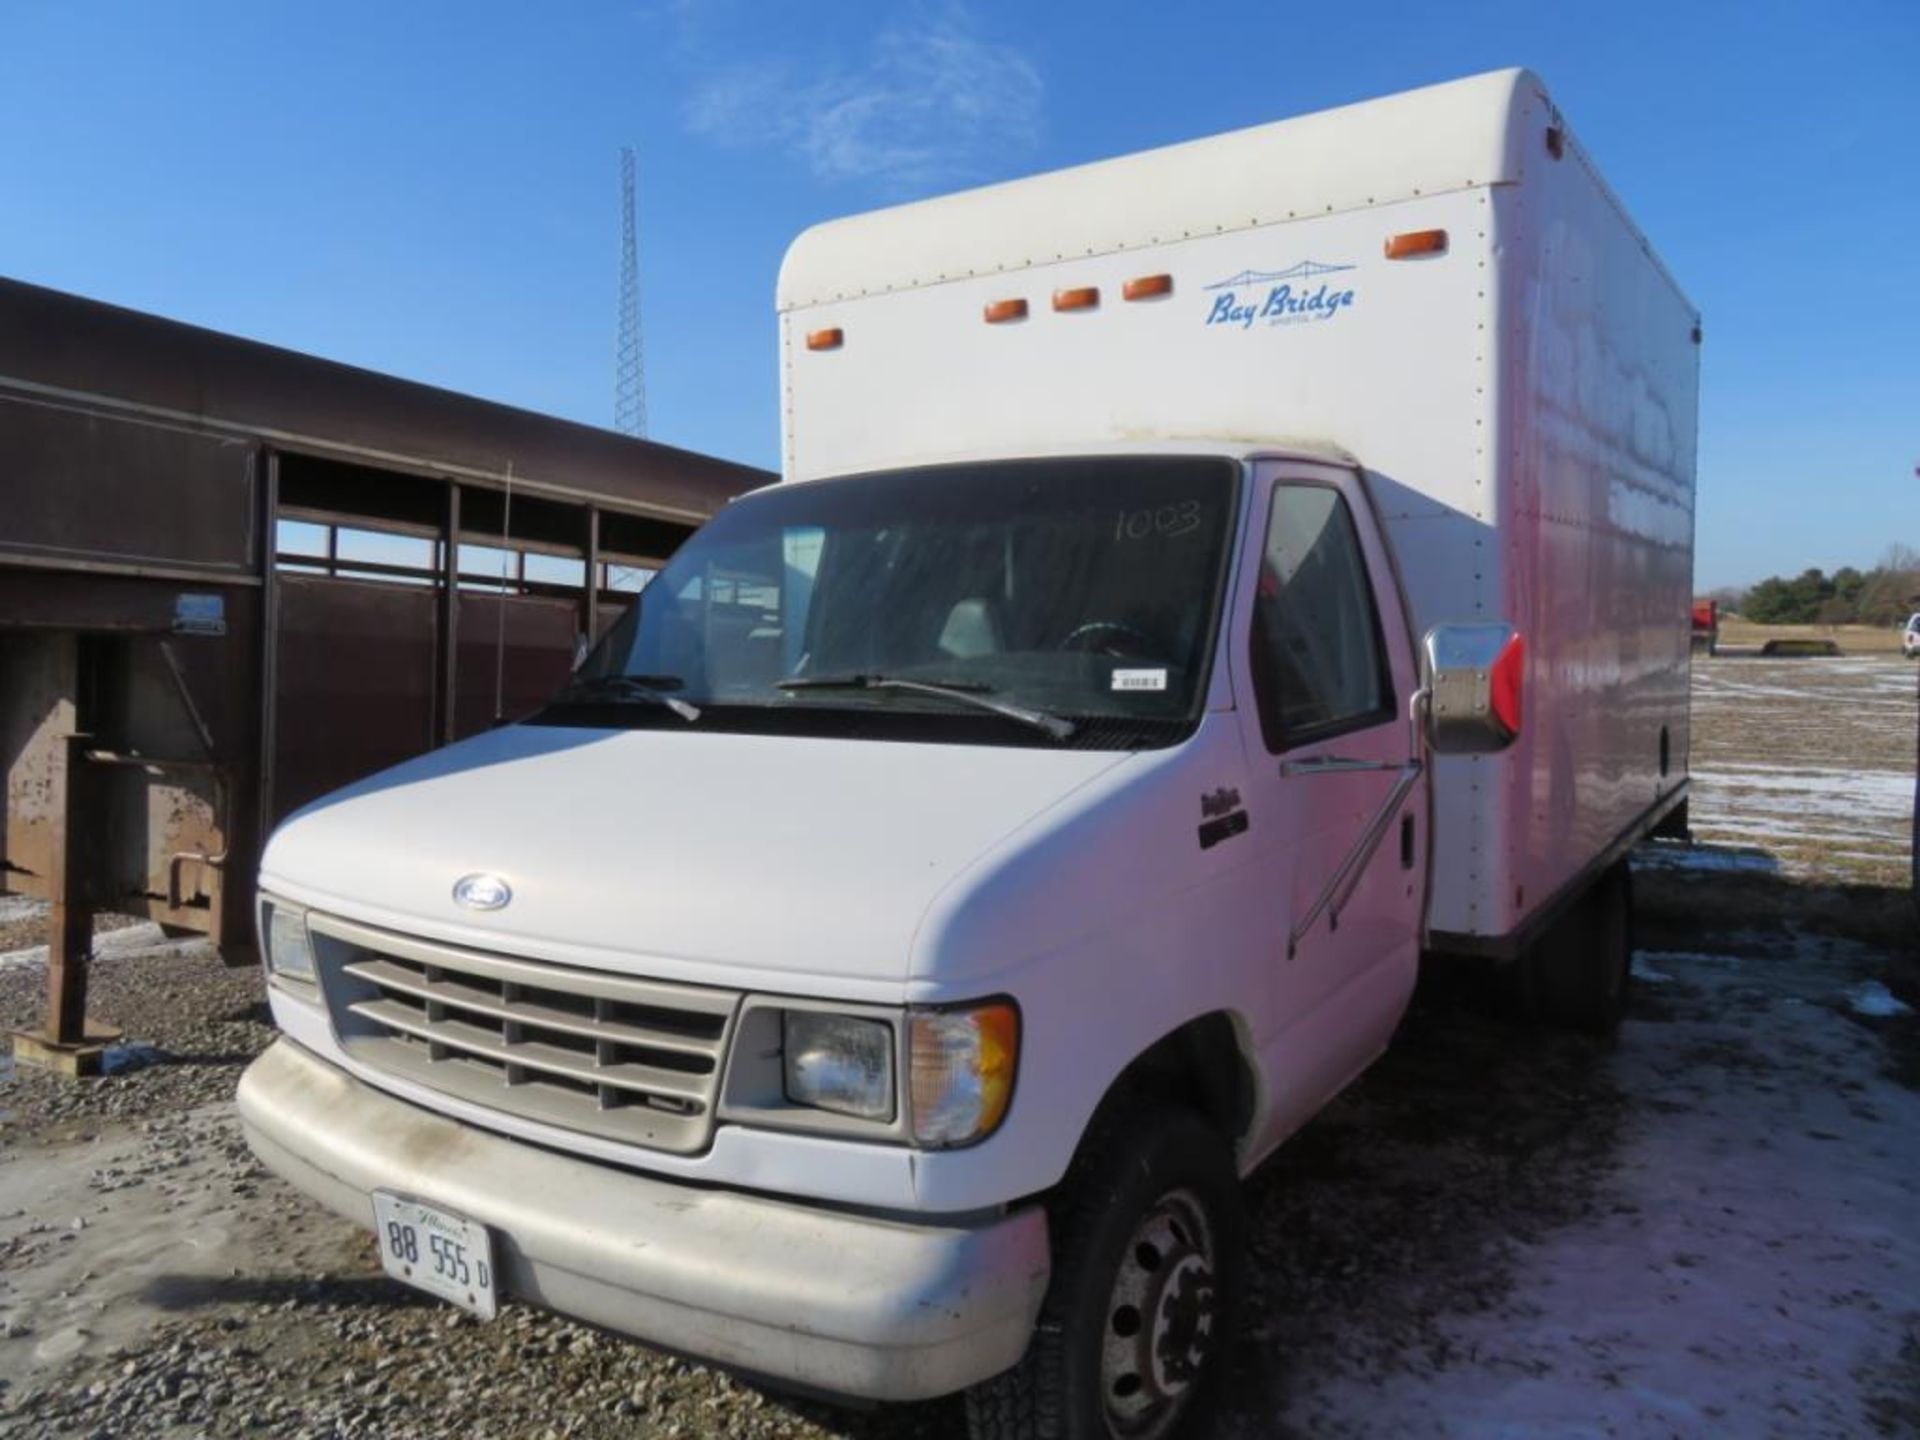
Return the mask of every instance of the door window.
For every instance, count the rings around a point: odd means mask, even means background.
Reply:
[[[1381,722],[1394,713],[1373,592],[1349,507],[1338,491],[1322,484],[1277,484],[1261,561],[1252,619],[1252,673],[1265,742],[1273,752]]]

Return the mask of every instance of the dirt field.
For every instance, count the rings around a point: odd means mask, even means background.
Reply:
[[[1845,655],[1900,654],[1904,628],[1896,626],[1841,625],[1837,626],[1791,625],[1759,625],[1736,619],[1722,620],[1719,633],[1720,645],[1730,650],[1759,649],[1768,639],[1829,639],[1834,641]]]
[[[1698,837],[1717,845],[1758,847],[1797,877],[1837,879],[1891,885],[1905,883],[1915,804],[1916,693],[1920,693],[1920,665],[1892,656],[1773,660],[1695,656],[1691,765],[1696,785],[1691,818]]]
[[[1252,1182],[1254,1294],[1222,1432],[1235,1437],[1920,1436],[1920,954],[1904,880],[1912,779],[1915,672],[1897,660],[1696,663],[1695,822],[1712,846],[1649,848],[1637,863],[1641,923],[1632,1016],[1610,1045],[1541,1033],[1503,1019],[1486,976],[1434,976],[1389,1055]],[[482,1326],[386,1282],[360,1232],[317,1211],[258,1170],[240,1144],[228,1101],[241,1066],[269,1040],[257,979],[138,925],[101,939],[96,1013],[131,1024],[142,1043],[120,1075],[79,1087],[25,1073],[0,1075],[0,1432],[25,1436],[959,1436],[956,1404],[848,1413],[790,1400],[510,1303],[497,1324]],[[0,899],[0,1021],[27,1021],[45,978],[36,907]]]

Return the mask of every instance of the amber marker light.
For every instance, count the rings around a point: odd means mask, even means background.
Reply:
[[[1023,298],[1010,298],[988,303],[984,308],[984,321],[989,324],[998,324],[1027,318],[1029,311],[1028,302]]]
[[[1127,281],[1123,288],[1123,296],[1126,301],[1136,301],[1167,296],[1173,293],[1173,279],[1169,273],[1139,277]]]
[[[1447,233],[1443,228],[1414,232],[1408,232],[1392,236],[1385,243],[1385,258],[1390,259],[1404,259],[1422,255],[1445,254],[1448,247]]]
[[[1060,312],[1086,310],[1098,308],[1100,293],[1098,287],[1080,287],[1054,290],[1052,301],[1053,309]]]
[[[826,351],[841,348],[844,343],[844,331],[840,328],[834,327],[809,332],[806,338],[807,348],[811,351]]]

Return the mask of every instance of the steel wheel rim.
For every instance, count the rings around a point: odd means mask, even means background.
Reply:
[[[1216,1297],[1214,1237],[1203,1205],[1191,1191],[1181,1189],[1162,1196],[1142,1216],[1122,1254],[1103,1321],[1100,1378],[1108,1431],[1127,1440],[1155,1440],[1167,1434],[1183,1415],[1213,1353]]]

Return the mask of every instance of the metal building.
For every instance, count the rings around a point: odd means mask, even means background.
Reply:
[[[612,621],[646,574],[731,496],[774,479],[764,472],[11,281],[0,280],[0,757],[8,785],[0,836],[0,889],[55,902],[50,1041],[78,1042],[83,966],[93,909],[112,909],[212,937],[232,959],[250,957],[253,872],[264,834],[290,810],[358,776],[525,712],[562,683],[580,646]]]

